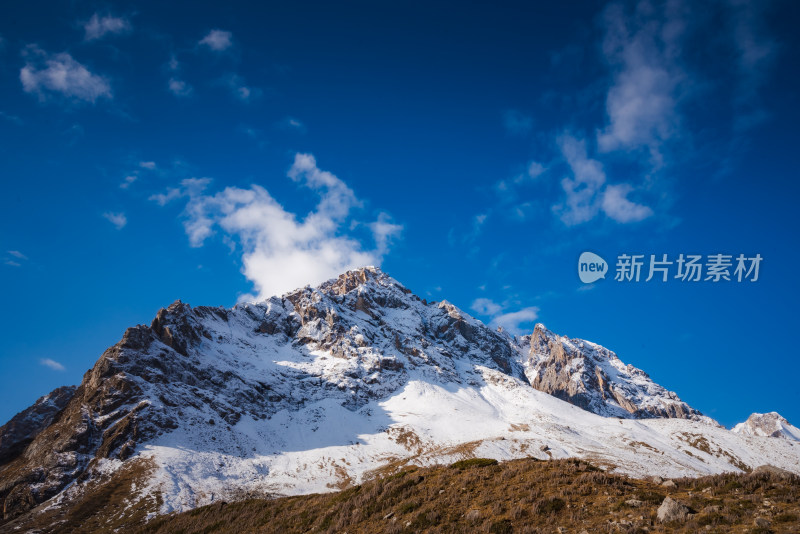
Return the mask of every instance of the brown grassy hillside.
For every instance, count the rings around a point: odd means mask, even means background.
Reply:
[[[484,532],[489,533],[580,532],[800,532],[800,478],[773,473],[734,474],[675,480],[673,487],[607,474],[587,463],[575,460],[541,461],[525,459],[503,463],[477,460],[461,462],[449,467],[413,468],[336,493],[211,505],[188,512],[156,519],[139,531],[143,534],[169,533],[256,532],[402,533],[421,532]],[[685,520],[662,524],[657,517],[657,510],[667,495],[690,509]]]

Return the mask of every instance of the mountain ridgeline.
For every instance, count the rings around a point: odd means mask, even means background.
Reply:
[[[179,301],[159,311],[151,324],[129,328],[118,343],[106,350],[77,387],[58,388],[0,428],[0,507],[3,521],[19,525],[40,511],[43,503],[66,507],[97,487],[141,467],[126,499],[127,506],[149,506],[153,515],[190,509],[222,500],[331,491],[411,465],[434,465],[479,455],[502,460],[525,457],[544,459],[580,457],[622,474],[686,476],[745,470],[767,463],[800,473],[800,445],[789,431],[782,440],[727,430],[651,380],[644,371],[623,363],[613,352],[591,342],[558,336],[539,324],[529,336],[516,337],[490,328],[447,302],[427,302],[375,267],[350,271],[317,287],[308,287],[258,303],[225,308],[192,307]]]

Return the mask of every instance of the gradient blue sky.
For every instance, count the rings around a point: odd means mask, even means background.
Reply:
[[[602,343],[707,414],[730,426],[753,413],[775,410],[799,425],[798,358],[791,341],[797,325],[798,249],[798,3],[736,0],[607,3],[321,2],[4,2],[0,8],[0,242],[0,420],[6,420],[57,385],[74,384],[130,324],[149,323],[159,308],[179,299],[194,305],[228,305],[331,277],[344,268],[372,262],[425,298],[450,301],[487,322],[526,332],[539,320],[558,333]],[[619,283],[610,278],[585,287],[577,278],[577,256],[588,249],[613,262],[619,254],[762,254],[758,282]]]

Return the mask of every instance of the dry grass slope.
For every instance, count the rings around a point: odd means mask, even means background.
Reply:
[[[800,532],[800,478],[771,473],[735,474],[675,480],[675,487],[666,487],[650,482],[608,474],[585,462],[576,460],[541,461],[526,459],[500,463],[478,460],[457,463],[450,467],[410,468],[336,493],[211,505],[185,513],[158,518],[139,530],[140,534],[248,533],[252,532],[279,533],[422,533],[510,533],[599,532],[604,533],[693,532]],[[667,495],[689,507],[690,514],[684,523],[660,524],[657,519],[657,509]]]

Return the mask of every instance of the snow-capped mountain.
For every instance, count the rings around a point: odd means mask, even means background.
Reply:
[[[800,441],[800,429],[792,425],[776,411],[764,414],[754,413],[750,415],[746,421],[738,424],[733,427],[732,431],[737,434],[756,436],[766,436],[783,438],[796,441]]]
[[[0,429],[0,443],[8,453],[0,465],[0,500],[5,520],[23,514],[48,499],[65,504],[90,481],[109,478],[138,460],[148,466],[148,477],[127,500],[132,503],[156,494],[160,513],[251,495],[327,492],[407,464],[443,463],[474,455],[502,459],[526,456],[545,458],[582,457],[614,470],[635,475],[678,476],[740,470],[768,463],[800,473],[800,443],[732,433],[699,413],[637,369],[622,363],[613,353],[593,343],[556,336],[539,324],[531,336],[516,338],[491,329],[447,302],[426,302],[376,268],[350,271],[315,288],[308,287],[259,303],[226,308],[191,307],[179,301],[159,311],[152,324],[128,328],[120,342],[106,350],[75,390],[62,390],[49,421],[33,406]]]

